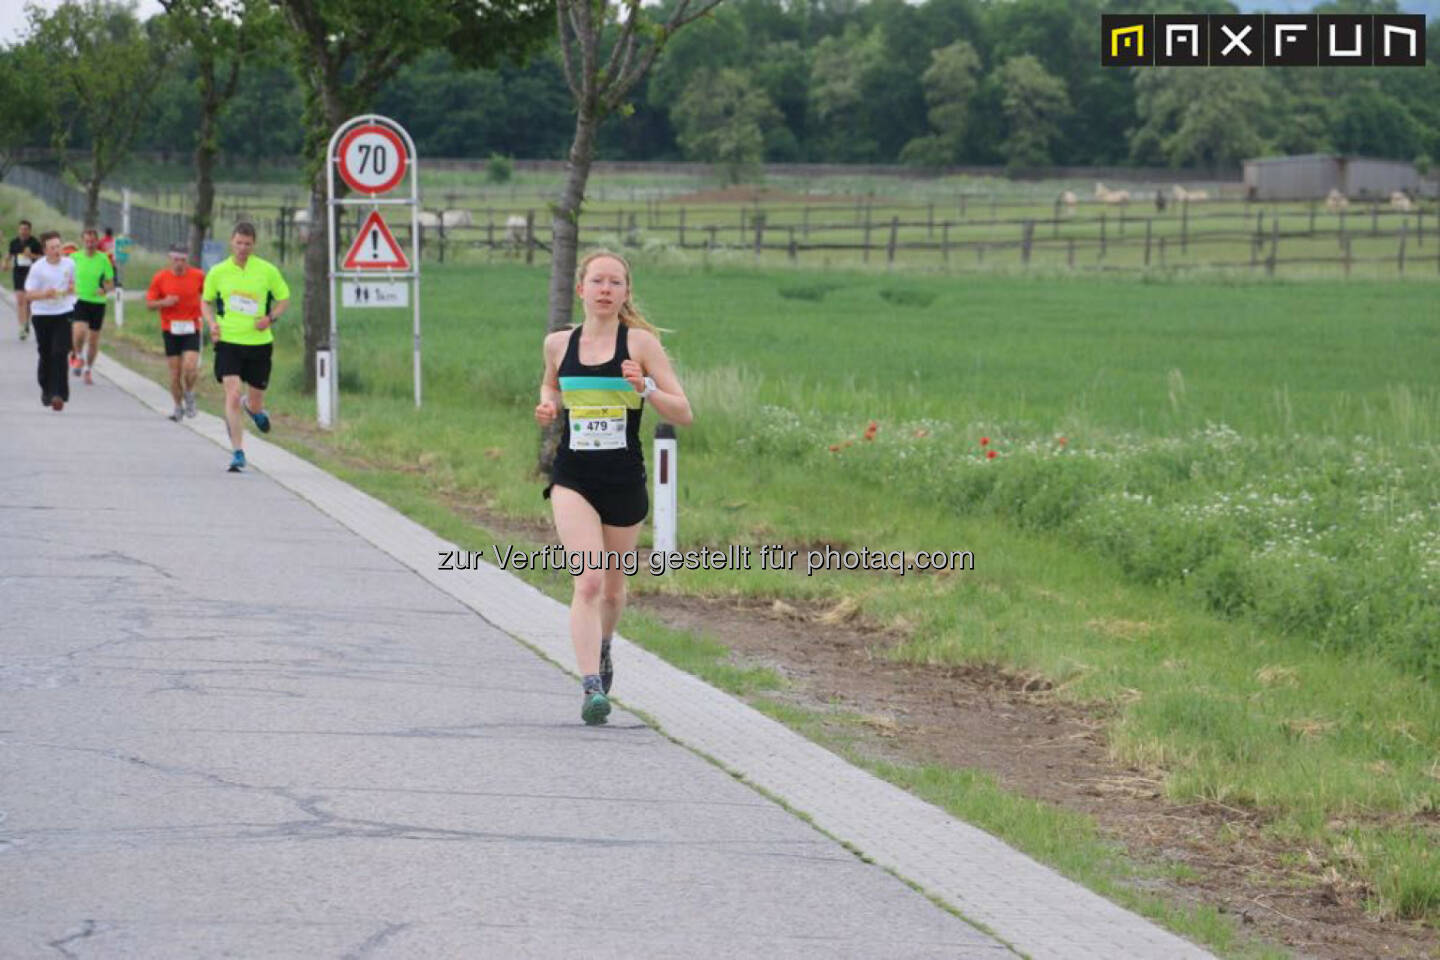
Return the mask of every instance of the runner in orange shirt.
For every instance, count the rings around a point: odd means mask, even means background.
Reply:
[[[197,379],[200,343],[201,296],[204,280],[204,272],[188,264],[188,252],[182,244],[173,244],[169,249],[169,264],[154,275],[147,294],[146,307],[160,312],[162,335],[170,371],[170,391],[176,407],[169,419],[178,422],[184,417],[196,417],[194,388]]]

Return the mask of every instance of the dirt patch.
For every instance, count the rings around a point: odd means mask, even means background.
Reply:
[[[727,205],[775,205],[779,204],[798,205],[853,204],[856,198],[839,195],[809,195],[751,186],[733,186],[725,188],[697,191],[665,198],[662,202],[670,206]]]
[[[949,667],[898,663],[885,656],[896,637],[829,608],[654,594],[635,597],[633,603],[669,625],[711,635],[729,647],[742,662],[773,667],[792,683],[785,695],[798,704],[822,711],[838,704],[865,717],[874,734],[862,747],[877,758],[908,764],[938,763],[987,771],[1008,789],[1093,816],[1105,834],[1143,863],[1184,863],[1193,879],[1156,881],[1158,891],[1178,901],[1212,904],[1258,936],[1315,958],[1434,957],[1440,946],[1440,931],[1407,922],[1373,920],[1362,910],[1366,891],[1323,866],[1325,850],[1305,851],[1263,835],[1264,818],[1253,811],[1212,803],[1178,804],[1165,800],[1162,783],[1147,773],[1112,762],[1106,748],[1107,710],[1061,702],[1045,678],[1009,673],[990,666]],[[1151,625],[1116,621],[1095,626],[1121,636],[1145,632]]]

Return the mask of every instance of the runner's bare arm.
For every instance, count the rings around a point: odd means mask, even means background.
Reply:
[[[687,397],[659,340],[650,332],[636,329],[631,331],[629,341],[633,360],[621,365],[638,362],[640,377],[648,376],[654,379],[657,389],[646,398],[663,420],[678,426],[689,426],[693,421],[693,414]]]
[[[219,329],[214,307],[214,305],[209,299],[202,299],[201,306],[202,317],[206,323],[211,335],[212,340],[219,340]]]
[[[544,426],[552,422],[558,415],[562,405],[558,377],[558,351],[562,350],[568,331],[561,331],[548,334],[543,344],[542,351],[544,366],[540,388],[540,399],[535,411],[536,422]]]

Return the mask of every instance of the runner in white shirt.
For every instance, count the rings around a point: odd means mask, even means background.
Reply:
[[[39,357],[37,376],[41,390],[42,403],[60,412],[69,398],[68,355],[71,344],[71,323],[75,302],[75,266],[73,261],[61,255],[61,240],[58,232],[48,231],[39,237],[45,257],[31,266],[25,281],[25,298],[30,310],[30,320],[35,329],[37,350]]]

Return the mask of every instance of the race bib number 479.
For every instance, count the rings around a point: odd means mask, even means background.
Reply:
[[[569,412],[570,434],[570,449],[576,451],[625,449],[626,443],[626,409],[622,406],[585,406],[571,408]]]

